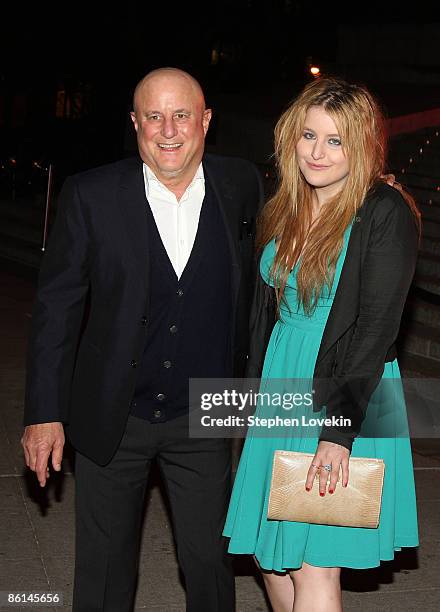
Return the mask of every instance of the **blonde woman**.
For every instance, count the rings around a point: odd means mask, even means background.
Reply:
[[[307,85],[278,121],[275,133],[276,155],[280,179],[278,190],[262,211],[259,228],[260,268],[261,277],[254,303],[249,375],[258,375],[259,354],[265,351],[262,379],[312,379],[317,391],[314,409],[301,406],[288,415],[318,416],[326,409],[327,416],[351,416],[352,427],[326,427],[316,432],[316,437],[293,430],[277,438],[249,432],[243,450],[224,531],[232,554],[253,554],[261,570],[274,612],[337,612],[341,610],[340,568],[372,568],[389,559],[402,547],[419,545],[411,449],[408,437],[362,437],[358,435],[381,378],[390,378],[397,382],[392,391],[394,414],[406,423],[406,411],[394,345],[398,332],[403,308],[413,275],[417,255],[419,212],[410,197],[382,182],[385,162],[385,135],[382,115],[372,95],[365,88],[332,78],[323,78]],[[281,449],[314,453],[305,486],[309,492],[318,473],[320,496],[333,494],[337,486],[346,486],[349,479],[349,455],[384,458],[386,469],[379,528],[365,529],[268,520],[267,509],[274,449]],[[345,380],[358,382],[357,406],[345,406],[335,390]],[[267,292],[275,294],[278,317],[266,348],[264,341],[268,307]],[[331,383],[322,389],[318,383],[324,379]],[[264,415],[265,407],[256,409]]]

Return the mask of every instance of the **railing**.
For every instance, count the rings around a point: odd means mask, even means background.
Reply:
[[[11,206],[22,206],[26,203],[32,204],[36,201],[41,201],[42,206],[41,215],[41,226],[42,230],[41,243],[41,251],[45,250],[46,246],[53,193],[54,177],[54,164],[45,160],[23,161],[14,156],[10,156],[0,162],[0,200],[9,202]]]

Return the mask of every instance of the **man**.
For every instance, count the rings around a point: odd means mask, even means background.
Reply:
[[[253,276],[253,225],[262,197],[261,183],[255,166],[243,160],[204,155],[204,141],[211,117],[198,82],[187,73],[167,67],[151,72],[135,87],[133,119],[140,157],[121,161],[68,178],[60,195],[59,210],[41,272],[30,337],[23,446],[27,465],[36,473],[41,486],[45,486],[50,454],[54,470],[60,470],[64,441],[64,427],[76,451],[76,557],[73,611],[123,611],[133,609],[143,500],[150,463],[156,457],[165,481],[172,510],[178,558],[185,579],[188,611],[228,611],[234,608],[233,578],[221,533],[229,496],[231,458],[228,440],[188,438],[188,378],[193,377],[226,377],[243,374],[247,351],[248,310]]]

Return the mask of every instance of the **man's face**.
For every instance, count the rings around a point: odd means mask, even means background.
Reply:
[[[205,110],[203,97],[190,81],[180,75],[158,75],[147,80],[136,96],[135,109],[131,115],[137,134],[139,152],[142,159],[162,182],[166,183],[175,179],[190,183],[201,161],[204,149],[204,142],[211,117],[211,110]]]

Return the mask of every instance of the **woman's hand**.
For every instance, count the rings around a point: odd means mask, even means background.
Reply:
[[[330,495],[335,491],[340,471],[342,468],[342,486],[346,487],[348,483],[349,473],[349,461],[350,451],[346,448],[340,445],[330,442],[320,441],[316,453],[311,463],[307,476],[305,486],[307,491],[311,490],[316,474],[319,469],[319,492],[321,496],[325,495],[327,484]],[[325,469],[324,466],[330,466],[332,469]]]

